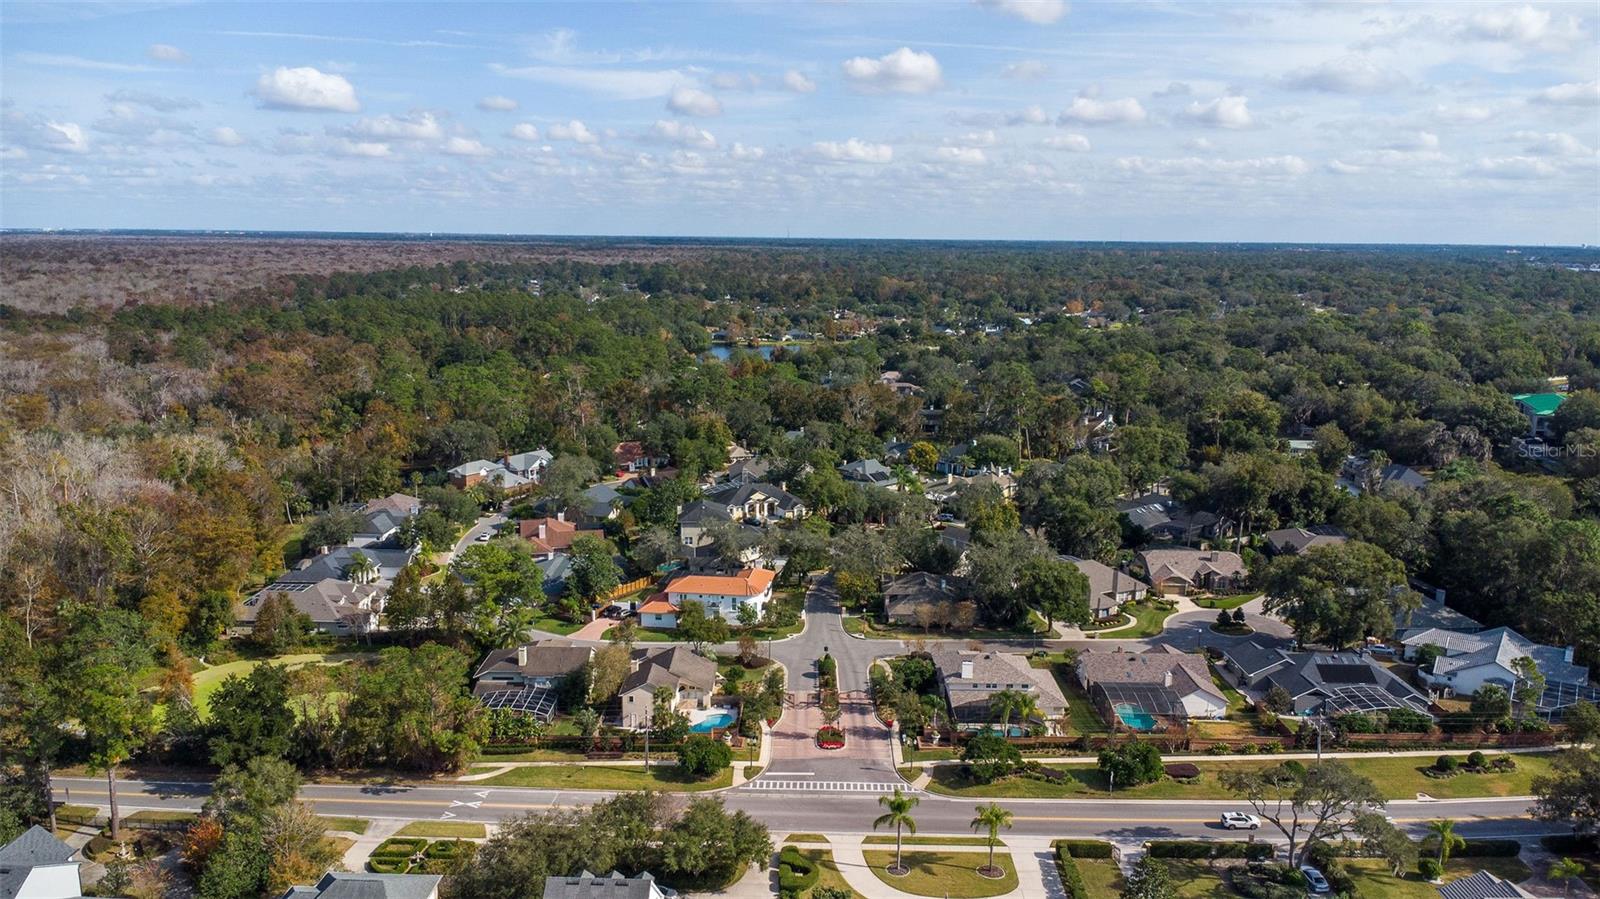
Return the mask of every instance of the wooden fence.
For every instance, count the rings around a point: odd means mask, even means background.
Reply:
[[[654,583],[654,579],[649,577],[641,577],[618,586],[608,595],[607,600],[615,600],[632,593],[650,586]]]

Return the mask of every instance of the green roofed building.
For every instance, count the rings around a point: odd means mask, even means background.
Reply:
[[[1528,437],[1548,438],[1551,419],[1567,396],[1560,393],[1531,393],[1512,396],[1518,408],[1529,420]]]

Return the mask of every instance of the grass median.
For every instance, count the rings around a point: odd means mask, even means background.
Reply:
[[[618,791],[659,790],[678,792],[698,792],[732,786],[732,769],[727,767],[706,780],[692,780],[683,775],[677,765],[654,765],[647,772],[643,767],[555,765],[517,768],[475,783],[479,785],[553,789]]]
[[[1138,787],[1120,788],[1108,794],[1106,777],[1092,764],[1054,766],[1067,775],[1065,782],[1051,783],[1021,776],[986,785],[966,783],[958,765],[931,767],[932,780],[926,789],[937,793],[965,797],[1022,798],[1112,797],[1123,799],[1227,799],[1234,795],[1221,786],[1218,777],[1223,770],[1258,769],[1280,764],[1282,760],[1265,757],[1257,761],[1197,762],[1202,772],[1198,784],[1185,784],[1169,779]],[[1387,799],[1414,799],[1419,791],[1438,799],[1454,799],[1529,795],[1533,778],[1548,771],[1555,753],[1516,754],[1517,770],[1504,773],[1460,773],[1448,779],[1436,779],[1423,774],[1436,757],[1390,756],[1338,760],[1360,775],[1370,778]]]
[[[903,862],[910,870],[905,876],[891,876],[885,869],[895,862],[896,854],[890,851],[864,851],[865,861],[878,879],[897,890],[917,895],[953,899],[979,899],[1007,894],[1018,887],[1018,878],[1014,863],[1008,853],[996,852],[994,864],[1003,870],[1003,876],[996,878],[983,877],[976,869],[988,862],[987,852],[937,852],[922,849],[903,852]]]

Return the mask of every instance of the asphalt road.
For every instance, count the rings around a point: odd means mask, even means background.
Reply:
[[[581,807],[610,793],[484,787],[472,784],[413,786],[312,784],[301,789],[301,798],[322,815],[423,820],[447,819],[492,823],[513,815],[557,807]],[[1243,837],[1217,828],[1214,822],[1223,811],[1248,810],[1238,801],[1064,800],[999,800],[1015,814],[1013,833],[1032,836],[1097,837],[1125,842],[1159,838]],[[864,833],[881,811],[874,793],[770,792],[744,787],[717,792],[731,809],[745,810],[781,836],[789,832]],[[1525,798],[1389,802],[1388,813],[1420,838],[1424,822],[1447,817],[1458,821],[1458,831],[1468,836],[1528,836],[1564,830],[1525,817],[1531,801]],[[144,809],[200,810],[210,785],[202,783],[121,781],[118,802],[124,814]],[[977,801],[920,792],[916,814],[919,834],[968,834]],[[107,799],[104,778],[57,777],[54,782],[57,800],[105,806]],[[1269,825],[1256,835],[1263,840],[1275,836]]]

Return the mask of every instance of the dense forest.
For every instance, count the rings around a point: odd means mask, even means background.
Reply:
[[[624,563],[647,571],[696,476],[725,464],[730,442],[761,453],[818,515],[786,550],[843,568],[879,551],[863,524],[928,519],[916,502],[843,489],[838,464],[882,455],[886,442],[976,443],[974,453],[1020,472],[1008,514],[1057,551],[1114,562],[1126,550],[1112,501],[1164,480],[1179,499],[1233,523],[1242,538],[1279,526],[1333,523],[1488,625],[1506,624],[1600,662],[1600,276],[1503,253],[1322,248],[961,246],[855,243],[809,247],[700,248],[680,259],[600,262],[481,258],[436,265],[240,283],[233,299],[203,304],[125,303],[46,314],[0,305],[0,649],[9,661],[0,679],[7,775],[22,796],[48,763],[114,766],[142,753],[172,750],[182,716],[170,714],[194,664],[248,651],[222,639],[236,604],[295,560],[306,527],[344,504],[407,490],[459,525],[500,497],[445,489],[444,470],[462,461],[549,447],[574,489],[612,465],[613,446],[626,439],[673,460],[681,480],[652,486],[608,534]],[[361,727],[338,751],[433,771],[461,756],[460,745],[399,745],[381,724],[410,713],[384,704],[386,684],[463,676],[497,622],[480,622],[489,578],[479,578],[455,601],[462,615],[419,614],[412,628],[455,647],[392,651],[351,686]],[[1539,391],[1556,375],[1572,386],[1551,427],[1559,462],[1542,466],[1514,448],[1528,424],[1511,395]],[[1350,454],[1427,471],[1426,489],[1340,491],[1335,481]],[[108,719],[70,731],[66,746],[38,745],[64,712],[55,694]],[[1119,425],[1106,453],[1084,448],[1084,413],[1110,412]],[[1027,613],[997,595],[983,610],[996,621]],[[132,728],[139,702],[163,704],[166,716]],[[975,525],[998,513],[969,496],[962,517]],[[890,541],[907,559],[930,548],[896,533]],[[886,370],[922,389],[910,396],[880,382]],[[303,765],[337,764],[330,749],[300,755]],[[1289,439],[1315,440],[1314,453],[1290,455]],[[469,716],[451,696],[433,711]]]

